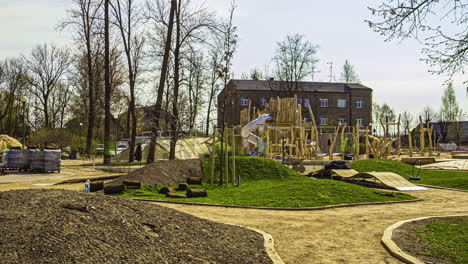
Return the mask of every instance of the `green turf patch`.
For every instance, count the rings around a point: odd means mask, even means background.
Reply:
[[[412,230],[412,232],[416,233],[417,241],[431,245],[428,249],[421,250],[420,255],[426,255],[456,264],[468,263],[468,217],[451,217],[449,218],[436,218],[427,223],[422,227],[417,227]]]
[[[419,174],[421,181],[411,181],[416,184],[422,184],[452,188],[468,190],[468,172],[464,171],[446,171],[424,170],[422,168]],[[417,176],[419,169],[418,167],[414,167],[405,163],[391,160],[381,159],[368,159],[366,160],[355,161],[349,164],[354,169],[360,172],[370,172],[374,171],[379,172],[392,172],[400,175],[407,179],[413,175]]]
[[[146,161],[136,161],[132,162],[113,162],[109,165],[112,166],[122,166],[139,165],[146,165]]]
[[[121,196],[153,199],[211,203],[216,204],[239,205],[269,207],[313,207],[339,204],[411,200],[416,198],[409,195],[397,192],[388,192],[372,189],[357,185],[338,181],[326,180],[312,180],[304,176],[274,160],[254,157],[236,157],[236,175],[241,175],[241,187],[211,185],[206,177],[203,185],[191,185],[190,188],[195,189],[203,188],[208,190],[208,197],[202,198],[169,198],[157,192],[162,186],[151,187],[145,184],[141,190],[128,189]],[[207,162],[203,161],[206,176],[207,170]],[[177,192],[183,194],[186,192]]]

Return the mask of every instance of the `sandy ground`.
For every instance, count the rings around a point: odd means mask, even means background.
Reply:
[[[91,179],[97,177],[116,175],[121,175],[121,173],[109,173],[94,169],[93,166],[80,166],[84,162],[79,160],[64,160],[62,163],[61,173],[47,173],[43,174],[39,173],[27,173],[29,172],[15,173],[9,172],[5,175],[0,175],[0,191],[5,191],[19,189],[51,188],[59,189],[64,187],[61,185],[53,185],[53,184],[72,179],[87,178]],[[77,184],[67,184],[67,189],[79,190],[84,188],[84,183]]]
[[[398,221],[408,219],[426,216],[466,214],[468,210],[468,193],[431,189],[426,191],[410,192],[416,196],[425,200],[421,202],[387,205],[362,206],[331,209],[319,211],[277,211],[193,206],[169,204],[160,204],[200,217],[215,221],[231,224],[235,224],[263,230],[273,235],[275,242],[275,247],[282,259],[287,263],[301,264],[310,263],[372,263],[402,263],[387,253],[380,242],[384,229]]]

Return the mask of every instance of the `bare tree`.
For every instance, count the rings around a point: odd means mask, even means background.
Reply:
[[[427,122],[431,120],[435,120],[437,114],[436,113],[430,105],[426,105],[423,109],[421,113],[420,114],[425,122]]]
[[[179,135],[180,119],[178,105],[180,84],[181,54],[184,48],[188,47],[195,42],[204,42],[209,30],[213,30],[216,26],[215,16],[213,12],[205,7],[204,5],[196,6],[190,0],[186,0],[183,5],[180,0],[175,13],[176,17],[176,36],[174,46],[174,85],[172,102],[172,114],[174,119],[171,125],[171,131],[172,135],[171,139],[169,159],[175,159],[175,149]]]
[[[386,40],[403,40],[409,38],[414,38],[425,44],[425,48],[422,50],[426,55],[425,61],[432,67],[438,66],[438,69],[431,70],[430,72],[438,74],[447,74],[451,77],[454,74],[459,72],[464,73],[467,60],[468,48],[468,20],[466,16],[468,10],[468,5],[467,1],[451,0],[385,0],[377,7],[369,7],[370,11],[376,17],[374,21],[367,21],[372,29],[376,32],[386,37]]]
[[[187,92],[188,98],[188,123],[188,129],[193,131],[201,106],[202,108],[204,103],[202,94],[205,90],[205,86],[207,79],[205,71],[205,62],[203,58],[204,53],[198,52],[199,47],[190,47],[188,53],[184,56],[187,63],[184,68],[187,76],[183,79],[184,83],[188,90]]]
[[[163,96],[165,89],[164,89],[168,67],[169,58],[171,47],[173,28],[174,22],[174,18],[177,5],[177,0],[172,0],[169,15],[169,21],[168,21],[165,45],[160,77],[155,108],[154,115],[154,121],[152,135],[147,162],[149,164],[154,162],[155,156],[155,149],[158,132],[160,128],[160,123],[161,109]],[[158,23],[164,20],[160,17],[156,17],[155,20]]]
[[[105,10],[104,13],[104,40],[105,44],[104,61],[105,75],[104,73],[105,93],[105,107],[104,142],[104,151],[103,164],[111,164],[110,145],[110,135],[111,103],[111,92],[112,92],[110,80],[110,45],[109,41],[110,37],[109,26],[109,10],[110,0],[105,0],[104,5]]]
[[[413,116],[410,112],[406,111],[404,111],[401,115],[401,121],[402,129],[404,134],[406,134],[408,133],[406,132],[411,130],[411,127],[414,121],[414,117]],[[408,126],[409,124],[409,128]]]
[[[94,133],[95,117],[95,90],[94,81],[95,81],[93,69],[93,49],[92,47],[96,37],[100,32],[100,28],[98,27],[98,23],[100,8],[102,4],[102,0],[73,0],[74,8],[67,10],[69,20],[62,22],[59,26],[59,28],[63,29],[67,27],[73,27],[75,30],[75,39],[84,45],[86,54],[87,78],[89,107],[88,108],[88,121],[86,151],[89,156],[91,154],[92,142]]]
[[[275,64],[275,82],[270,82],[270,88],[279,96],[293,96],[294,93],[302,89],[300,82],[304,80],[306,77],[311,76],[314,65],[319,61],[315,56],[317,52],[318,47],[311,44],[303,35],[297,34],[286,36],[285,40],[278,42],[277,43],[276,55],[272,58]]]
[[[228,108],[232,106],[237,99],[238,95],[237,90],[235,86],[230,89],[229,90],[227,84],[232,75],[232,60],[238,44],[237,28],[234,24],[233,18],[236,7],[236,2],[233,0],[230,7],[228,20],[223,22],[221,26],[221,33],[222,53],[223,55],[218,73],[223,82],[223,88],[225,92],[223,101],[218,107],[221,111],[222,114],[221,119],[222,128],[221,129],[221,142],[224,142],[225,138],[224,138],[226,114]],[[219,185],[223,185],[223,180],[225,172],[221,169],[219,182]],[[221,144],[221,151],[222,155],[228,155],[224,151],[224,144]],[[221,156],[221,167],[224,168],[225,159]]]
[[[72,61],[70,54],[67,48],[61,48],[51,44],[43,44],[33,48],[29,57],[23,57],[30,77],[28,79],[31,86],[30,92],[39,99],[41,105],[40,109],[43,113],[44,121],[44,127],[48,128],[52,128],[56,125],[51,122],[53,111],[51,108],[51,103],[52,96],[58,88],[58,84],[62,81]]]
[[[343,66],[343,70],[341,74],[341,80],[345,82],[346,83],[359,83],[360,81],[358,75],[354,69],[354,66],[348,63],[348,60],[345,60],[345,64]]]
[[[26,90],[28,85],[27,80],[27,76],[26,69],[22,60],[15,58],[11,59],[6,59],[0,62],[0,133],[7,133],[7,131],[12,131],[12,127],[11,127],[5,123],[12,123],[10,122],[3,122],[4,118],[11,119],[14,113],[17,112],[17,107],[18,105],[14,103],[20,95],[25,95]]]
[[[221,49],[220,45],[214,45],[209,51],[209,66],[210,70],[209,85],[209,92],[207,100],[207,107],[206,122],[205,135],[208,136],[210,127],[212,121],[210,117],[213,110],[214,99],[221,89],[221,87],[219,83],[220,77],[219,71],[221,62],[222,55],[221,53],[222,49]]]
[[[111,5],[115,19],[115,24],[119,30],[126,57],[128,74],[128,80],[130,91],[130,100],[128,110],[130,114],[132,121],[130,137],[129,156],[129,162],[134,162],[134,157],[135,141],[136,137],[137,121],[135,109],[135,89],[138,77],[141,73],[142,70],[143,48],[145,41],[144,34],[138,31],[141,18],[134,0],[116,0],[118,1],[113,1]]]
[[[458,104],[452,83],[448,83],[447,87],[444,91],[441,101],[441,106],[440,110],[438,114],[438,122],[440,129],[440,134],[442,142],[445,142],[449,134],[456,135],[458,136],[459,132],[459,123],[464,115],[463,111]]]

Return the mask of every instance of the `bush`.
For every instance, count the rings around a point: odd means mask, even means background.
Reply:
[[[50,128],[42,128],[38,130],[31,136],[30,143],[39,147],[40,148],[46,148],[50,146],[55,146],[60,149],[64,149],[72,144],[73,135],[67,129],[63,128],[52,129]]]

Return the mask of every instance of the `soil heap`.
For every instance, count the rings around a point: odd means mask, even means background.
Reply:
[[[1,136],[0,134],[0,151],[4,151],[4,147],[9,148],[13,148],[22,147],[22,144],[16,139],[7,135],[2,134]]]
[[[64,190],[46,190],[36,189],[0,192],[0,253],[3,263],[166,263],[170,264],[189,263],[272,263],[264,249],[262,236],[254,231],[201,219],[175,210],[148,203],[139,202],[124,198],[112,197],[96,194]]]
[[[203,177],[203,172],[201,162],[199,159],[189,159],[187,160],[171,160],[161,161],[151,164],[122,176],[112,181],[110,184],[120,184],[124,180],[138,181],[150,185],[161,184],[159,185],[178,184],[181,180],[184,181],[189,177]]]

